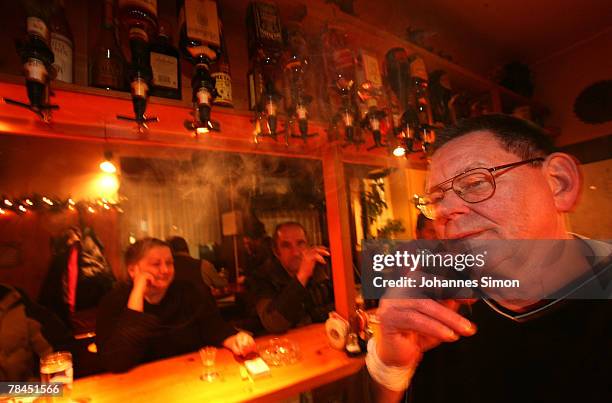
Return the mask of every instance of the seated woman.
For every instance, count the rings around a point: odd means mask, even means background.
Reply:
[[[251,336],[242,332],[238,333],[222,319],[208,288],[181,281],[174,281],[174,271],[172,253],[167,243],[156,238],[145,238],[130,246],[125,254],[125,265],[131,281],[118,283],[115,287],[102,301],[99,307],[97,323],[97,342],[103,366],[113,372],[127,371],[138,364],[194,351],[205,345],[222,345],[238,355],[244,355],[254,350],[255,344]]]

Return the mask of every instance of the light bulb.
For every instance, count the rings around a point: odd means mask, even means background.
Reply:
[[[111,161],[107,160],[106,160],[99,164],[99,166],[102,172],[103,170],[103,172],[111,174],[116,173],[117,170],[115,166]]]
[[[393,151],[393,155],[397,157],[401,157],[405,155],[406,153],[406,152],[405,148],[401,146],[397,146]]]

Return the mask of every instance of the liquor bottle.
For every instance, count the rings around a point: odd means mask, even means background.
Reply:
[[[180,58],[179,51],[172,45],[171,28],[170,23],[164,20],[160,20],[159,25],[159,31],[156,39],[151,45],[151,50],[150,55],[153,80],[150,95],[175,99],[181,99],[181,81]]]
[[[96,87],[111,90],[124,90],[125,68],[125,63],[120,49],[117,43],[113,18],[113,0],[105,0],[104,5],[104,14],[102,28],[100,35],[92,53],[91,78],[90,85]]]
[[[135,121],[141,126],[150,119],[146,118],[144,114],[146,110],[147,100],[153,77],[150,60],[150,41],[156,35],[158,27],[157,18],[157,0],[119,0],[118,4],[121,23],[128,36],[130,50],[129,54],[128,77],[130,84]]]
[[[414,105],[417,111],[421,125],[428,125],[431,120],[431,112],[429,106],[429,99],[428,88],[429,84],[427,71],[423,59],[417,55],[412,55],[410,65],[411,89]]]
[[[286,24],[284,29],[285,45],[285,53],[283,62],[284,66],[285,92],[285,109],[292,119],[297,120],[300,136],[294,136],[304,139],[311,136],[308,135],[308,123],[309,107],[312,101],[313,97],[306,93],[307,77],[309,62],[309,56],[305,37],[300,23],[291,22]]]
[[[397,98],[401,110],[404,111],[408,106],[408,99],[410,87],[410,66],[409,57],[404,48],[392,48],[385,54],[385,69],[387,85]]]
[[[137,34],[147,42],[151,41],[157,34],[158,30],[157,11],[157,0],[118,0],[118,15],[124,32],[130,40]]]
[[[228,52],[225,38],[222,29],[222,25],[220,25],[221,45],[221,50],[218,59],[213,64],[211,68],[211,75],[215,80],[215,85],[217,93],[217,97],[215,99],[213,104],[226,107],[233,107],[232,92],[232,85]]]
[[[430,74],[430,97],[432,113],[432,118],[435,125],[441,125],[443,126],[452,124],[451,111],[450,113],[449,104],[453,95],[451,89],[450,79],[447,73],[442,70],[436,70]]]
[[[283,45],[282,31],[279,8],[275,3],[267,1],[251,1],[248,6],[247,15],[248,50],[250,59],[254,59],[264,57],[272,58],[275,62],[279,60]]]
[[[265,114],[270,137],[276,138],[278,117],[279,103],[282,96],[277,89],[276,83],[279,78],[279,72],[278,65],[283,47],[283,42],[279,9],[275,3],[266,1],[251,1],[248,6],[246,19],[248,39],[248,50],[251,67],[249,77],[250,107],[257,112],[257,122],[261,116]]]
[[[177,4],[180,38],[180,47],[182,52],[187,59],[194,64],[204,63],[208,65],[217,58],[221,47],[217,6],[217,2],[213,0],[179,0]]]
[[[53,11],[50,22],[50,45],[54,55],[55,61],[53,65],[57,73],[56,80],[72,83],[73,79],[74,45],[73,36],[65,14],[64,0],[54,0]]]
[[[211,127],[210,114],[212,103],[216,96],[215,80],[211,75],[210,68],[211,62],[217,59],[221,46],[217,2],[213,0],[178,0],[177,9],[179,13],[180,47],[183,54],[189,61],[195,65],[195,70],[192,80],[192,98],[196,111],[196,119],[200,125]]]
[[[349,328],[345,348],[347,355],[351,357],[356,357],[362,355],[366,350],[363,345],[361,340],[359,334],[361,330],[360,322],[360,318],[358,312],[354,311],[350,316],[349,321]]]
[[[54,61],[54,55],[50,48],[50,35],[48,26],[49,18],[49,9],[43,2],[30,0],[25,2],[27,34],[25,39],[17,41],[17,47],[24,69],[24,74],[26,78],[26,87],[30,104],[34,109],[39,111],[43,110],[48,103],[49,99],[49,91],[48,86],[50,77],[53,73],[52,65]]]

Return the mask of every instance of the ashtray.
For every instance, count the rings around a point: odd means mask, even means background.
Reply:
[[[263,360],[269,365],[278,367],[293,364],[300,360],[300,350],[298,345],[286,338],[274,338],[259,346],[258,347],[258,351]]]

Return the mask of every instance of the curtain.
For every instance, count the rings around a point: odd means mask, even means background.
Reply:
[[[221,242],[221,230],[216,192],[213,186],[203,186],[195,180],[191,182],[183,179],[178,183],[169,181],[161,182],[151,179],[124,177],[121,182],[121,202],[124,213],[121,219],[121,241],[123,249],[130,243],[130,239],[139,239],[148,236],[159,238],[164,240],[172,236],[180,236],[185,238],[189,244],[191,256],[199,256],[199,245],[205,245]]]

